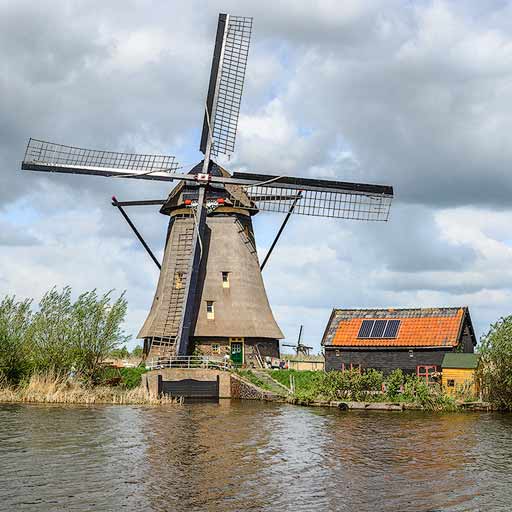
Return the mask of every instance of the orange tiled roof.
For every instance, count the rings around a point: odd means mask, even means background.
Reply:
[[[458,344],[463,320],[464,320],[467,308],[424,308],[410,309],[334,310],[322,342],[325,345],[343,346],[400,347],[438,347],[447,346],[452,347]],[[363,320],[384,320],[400,320],[400,326],[396,338],[357,338]]]

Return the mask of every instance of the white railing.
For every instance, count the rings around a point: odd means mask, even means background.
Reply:
[[[170,357],[159,357],[146,361],[146,368],[149,370],[156,370],[166,368],[204,369],[213,369],[228,370],[232,369],[232,364],[221,359],[212,358],[208,356],[172,356]]]

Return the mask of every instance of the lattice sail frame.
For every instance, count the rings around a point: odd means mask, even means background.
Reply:
[[[271,212],[288,213],[300,191],[301,195],[291,213],[300,215],[368,221],[388,221],[392,197],[385,195],[370,194],[325,190],[307,190],[284,188],[277,186],[243,186],[252,203],[250,209]],[[237,202],[234,206],[244,206]]]
[[[249,17],[241,17],[229,16],[226,38],[220,76],[218,95],[212,128],[213,142],[211,153],[214,157],[220,154],[229,154],[233,152],[235,147],[236,135],[248,56],[251,36],[253,19]]]
[[[174,156],[124,153],[81,148],[53,143],[31,138],[27,146],[24,159],[25,163],[36,163],[40,165],[85,168],[95,168],[118,169],[132,171],[138,171],[142,173],[161,172],[174,172],[180,167]]]

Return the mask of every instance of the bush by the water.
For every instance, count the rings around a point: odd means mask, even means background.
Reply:
[[[99,384],[111,385],[113,384],[121,386],[127,389],[134,389],[140,385],[142,376],[147,370],[145,366],[143,365],[133,368],[123,368],[105,367],[97,373],[97,377],[96,382]]]
[[[14,297],[5,297],[0,303],[0,379],[10,384],[16,384],[24,380],[28,380],[32,374],[51,373],[55,375],[77,374],[88,380],[96,379],[103,370],[102,363],[110,353],[127,340],[121,327],[128,306],[123,294],[114,300],[111,292],[100,295],[94,290],[83,293],[73,302],[70,288],[66,287],[59,291],[55,287],[47,292],[40,301],[38,308],[33,312],[31,300],[18,300]]]
[[[498,322],[491,325],[489,332],[481,338],[479,367],[478,368],[478,376],[484,397],[499,409],[512,410],[512,315],[500,319]]]
[[[342,401],[344,400],[374,402],[385,401],[413,403],[422,407],[427,410],[450,410],[456,407],[455,401],[442,393],[439,385],[428,385],[425,380],[412,375],[406,375],[400,370],[396,370],[385,378],[382,372],[371,369],[363,372],[357,370],[324,372],[318,371],[276,370],[271,372],[271,376],[285,386],[290,386],[290,376],[293,380],[295,385],[295,398],[300,401],[309,402],[316,400]]]

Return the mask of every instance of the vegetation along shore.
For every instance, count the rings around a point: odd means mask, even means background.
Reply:
[[[17,402],[103,404],[150,404],[173,403],[172,399],[165,397],[153,397],[140,385],[142,373],[146,371],[144,366],[132,368],[114,368],[105,362],[110,359],[129,355],[126,350],[120,349],[127,339],[121,328],[126,312],[126,301],[123,295],[114,299],[111,292],[99,296],[95,290],[80,294],[76,300],[72,300],[71,289],[67,287],[61,290],[53,288],[44,295],[37,308],[33,308],[30,300],[18,300],[14,297],[5,297],[0,303],[0,402]],[[140,346],[133,355],[140,357]]]
[[[151,396],[141,384],[141,376],[146,370],[143,365],[131,368],[115,368],[105,363],[110,359],[131,357],[140,362],[141,350],[138,346],[131,355],[124,346],[128,338],[121,329],[126,312],[126,301],[123,295],[114,298],[111,292],[100,295],[94,290],[81,294],[73,301],[70,287],[59,290],[54,288],[47,292],[36,307],[28,300],[19,300],[8,295],[0,303],[0,402],[151,404],[173,403],[171,399]],[[458,410],[466,404],[484,400],[497,410],[512,410],[512,315],[501,319],[490,327],[489,332],[482,337],[479,348],[479,365],[475,375],[478,380],[479,396],[473,396],[468,388],[459,389],[455,395],[446,395],[439,385],[429,385],[422,379],[397,370],[386,376],[377,370],[318,371],[274,370],[266,372],[270,380],[261,378],[261,373],[245,369],[237,371],[242,378],[263,389],[270,390],[273,381],[287,401],[304,405],[345,401],[371,403],[405,404],[430,411],[447,411]]]

